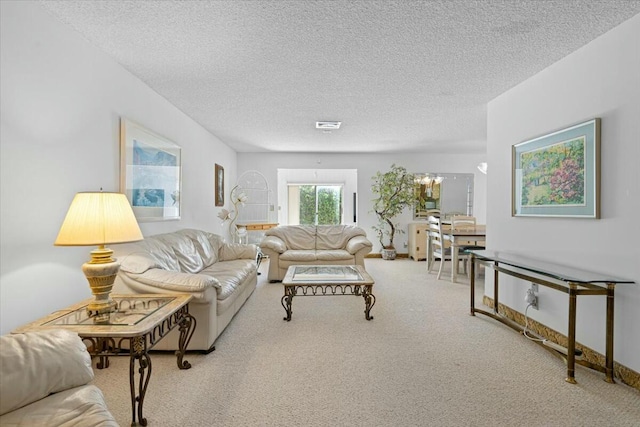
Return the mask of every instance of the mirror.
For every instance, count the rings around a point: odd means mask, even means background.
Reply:
[[[473,215],[473,195],[474,175],[463,173],[415,173],[416,193],[416,203],[414,207],[414,220],[425,220],[430,214],[439,213],[443,218],[448,218],[455,214],[469,215]]]

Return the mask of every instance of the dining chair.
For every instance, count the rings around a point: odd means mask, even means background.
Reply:
[[[462,215],[454,215],[451,219],[451,226],[452,230],[463,230],[474,229],[476,226],[476,219],[474,216]],[[464,262],[464,272],[467,272],[469,257],[469,252],[467,251],[474,250],[485,249],[485,246],[480,244],[476,241],[463,241],[458,244],[459,248],[458,249],[459,255],[466,255],[466,258]]]
[[[452,229],[464,229],[475,228],[476,224],[476,219],[474,216],[460,215],[453,215],[451,219]]]
[[[428,224],[428,233],[431,245],[431,255],[430,264],[428,269],[428,273],[431,273],[435,264],[435,260],[439,258],[440,262],[437,279],[440,280],[445,261],[452,261],[452,250],[449,242],[443,239],[442,224],[440,217],[434,216],[429,216],[427,220]],[[461,253],[457,260],[462,261],[467,259],[469,256]],[[456,268],[459,266],[453,266],[452,264],[451,268]]]
[[[445,219],[450,221],[454,216],[461,216],[466,215],[462,212],[455,211],[445,212],[444,217]]]
[[[415,219],[424,219],[429,217],[430,216],[440,216],[440,210],[438,209],[428,209],[424,211],[416,211],[415,215]]]

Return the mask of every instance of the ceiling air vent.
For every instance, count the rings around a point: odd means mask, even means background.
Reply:
[[[317,121],[316,123],[316,127],[317,129],[328,130],[336,130],[340,128],[341,122],[339,121]]]

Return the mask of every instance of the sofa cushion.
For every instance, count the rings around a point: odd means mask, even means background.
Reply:
[[[219,252],[223,243],[222,237],[217,235],[200,230],[192,229],[184,229],[177,232],[191,239],[194,243],[203,263],[203,267],[208,267],[219,260]]]
[[[171,247],[156,236],[150,236],[152,237],[147,237],[142,241],[137,243],[140,247],[140,252],[146,252],[152,256],[160,268],[171,271],[180,271],[180,265],[175,253]]]
[[[141,274],[152,268],[161,268],[161,266],[149,253],[135,252],[117,258],[117,260],[120,264],[120,270],[130,273]]]
[[[175,272],[154,268],[140,274],[123,273],[126,277],[143,284],[153,286],[160,289],[169,291],[201,293],[210,287],[221,288],[215,277],[200,273],[196,274],[179,272]]]
[[[266,231],[264,236],[274,235],[284,241],[288,249],[301,250],[316,249],[316,226],[295,225],[297,226],[279,226]]]
[[[155,239],[159,240],[167,244],[173,251],[179,265],[180,271],[187,273],[197,273],[204,268],[204,263],[200,254],[196,248],[196,244],[192,239],[185,235],[180,233],[167,233],[155,236]]]
[[[320,249],[324,250],[329,249],[345,249],[348,241],[354,237],[359,236],[366,235],[362,229],[358,227],[347,225],[331,225],[327,226],[317,226],[317,234],[316,249]]]
[[[329,261],[350,260],[354,260],[354,256],[345,250],[339,249],[332,250],[320,250],[316,251],[316,260]]]
[[[255,261],[246,259],[227,261],[213,264],[202,271],[201,274],[215,277],[219,284],[217,299],[224,300],[234,293],[237,288],[252,274],[255,274]]]
[[[284,261],[298,261],[301,263],[305,262],[314,261],[317,259],[315,250],[289,250],[280,255],[280,259]]]
[[[5,335],[0,336],[0,414],[4,414],[43,398],[53,393],[86,384],[94,378],[90,356],[85,345],[76,333],[66,330],[61,329]]]
[[[102,392],[95,385],[84,385],[57,393],[26,406],[6,414],[0,417],[0,425],[4,426],[65,427],[118,427],[117,422],[107,408]]]

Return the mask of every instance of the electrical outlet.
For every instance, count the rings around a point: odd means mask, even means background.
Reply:
[[[526,291],[525,300],[530,307],[534,309],[538,310],[538,298],[534,290],[534,287],[532,283],[532,287]]]

